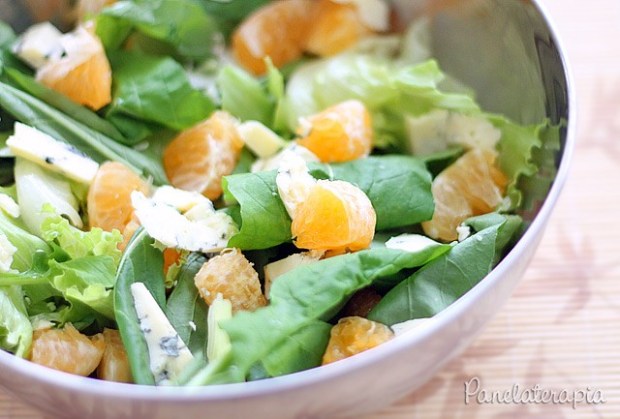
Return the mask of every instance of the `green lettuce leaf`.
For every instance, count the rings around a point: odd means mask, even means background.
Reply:
[[[93,228],[86,232],[78,229],[70,225],[66,219],[58,215],[52,213],[43,221],[41,229],[43,238],[49,242],[55,242],[71,259],[77,259],[89,256],[108,256],[114,264],[118,266],[121,256],[121,252],[117,247],[123,240],[121,233],[117,230],[110,232],[105,231],[100,228]]]
[[[120,1],[105,9],[100,13],[97,19],[97,34],[101,39],[106,49],[117,49],[134,30],[150,38],[162,42],[162,47],[164,54],[168,52],[165,46],[172,47],[180,56],[189,60],[199,61],[211,56],[218,25],[205,11],[198,2],[191,0],[135,0],[133,1]]]
[[[24,224],[18,219],[14,219],[7,215],[2,211],[0,211],[0,230],[6,236],[8,240],[18,250],[14,253],[11,268],[21,272],[30,269],[33,264],[33,256],[38,252],[45,254],[51,253],[51,249],[47,243],[40,238],[28,232]]]
[[[435,61],[430,60],[417,64],[397,68],[395,62],[384,57],[358,52],[351,52],[303,65],[294,72],[287,86],[285,102],[287,109],[289,128],[294,132],[297,127],[299,117],[311,115],[333,104],[350,99],[361,100],[371,112],[375,137],[373,141],[376,147],[385,148],[390,146],[400,150],[405,150],[404,140],[405,136],[404,114],[419,115],[437,107],[465,112],[476,112],[480,109],[468,94],[442,92],[439,88],[439,83],[445,78]]]
[[[135,125],[142,121],[158,124],[176,130],[181,130],[189,127],[207,118],[214,109],[214,104],[206,95],[192,87],[182,66],[171,58],[154,56],[136,52],[118,52],[109,55],[114,76],[113,99],[107,110],[106,117],[121,130],[130,130],[129,134],[136,135]],[[128,125],[127,117],[135,119],[134,123]],[[142,134],[149,133],[146,128]]]
[[[115,275],[118,262],[108,256],[86,256],[77,259],[69,260],[64,262],[50,261],[51,281],[52,286],[61,293],[71,306],[69,311],[65,312],[63,320],[75,323],[82,322],[88,324],[94,320],[98,321],[100,326],[113,324],[114,317],[112,289],[115,283]],[[83,313],[86,308],[89,314]],[[89,317],[90,322],[84,320]]]
[[[540,148],[542,144],[540,137],[542,132],[547,125],[547,122],[535,125],[523,126],[517,124],[502,116],[494,115],[490,115],[489,119],[501,132],[501,137],[498,145],[499,155],[499,165],[502,171],[508,177],[508,184],[506,190],[506,196],[510,198],[510,204],[508,208],[502,208],[508,210],[518,208],[522,202],[522,193],[519,187],[519,179],[524,176],[532,176],[536,174],[539,169],[532,159],[534,148]]]
[[[221,69],[217,77],[217,84],[220,92],[222,104],[222,108],[243,121],[248,120],[256,120],[268,126],[272,126],[272,120],[275,107],[274,103],[269,94],[260,81],[245,71],[238,67],[232,66],[227,66]]]
[[[26,357],[30,349],[33,330],[24,305],[22,292],[20,286],[12,286],[10,287],[0,287],[0,348],[11,352],[20,357]]]
[[[333,165],[317,164],[310,165],[311,173],[316,178],[348,181],[364,191],[372,203],[377,215],[377,229],[382,229],[406,226],[430,219],[434,209],[434,205],[431,192],[431,177],[421,161],[412,156],[371,156],[364,159]],[[238,202],[240,206],[239,213],[241,219],[240,232],[231,238],[227,245],[244,249],[262,249],[272,247],[291,240],[290,224],[291,220],[279,196],[275,181],[276,171],[232,175],[224,178],[225,199],[229,202]],[[404,194],[404,184],[407,188]]]

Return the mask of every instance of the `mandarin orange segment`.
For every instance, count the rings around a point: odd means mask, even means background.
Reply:
[[[103,356],[105,345],[103,335],[98,334],[90,338],[82,334],[68,322],[63,329],[52,329],[38,330],[34,332],[30,361],[58,370],[82,376],[88,376],[97,368]]]
[[[111,94],[112,74],[110,65],[100,40],[89,30],[84,27],[80,26],[73,33],[65,35],[69,41],[65,42],[65,55],[57,60],[51,60],[38,70],[36,76],[37,80],[54,90],[66,96],[78,104],[84,105],[94,110],[98,110],[111,102]]]
[[[205,302],[210,306],[219,294],[231,302],[233,313],[244,310],[252,311],[267,304],[267,300],[262,292],[258,274],[253,266],[238,249],[226,249],[219,255],[210,259],[204,263],[194,279],[195,284]]]
[[[421,223],[425,233],[432,238],[447,241],[457,240],[457,227],[466,219],[472,216],[485,214],[493,211],[502,202],[507,182],[507,178],[495,164],[497,154],[494,150],[472,149],[436,177],[432,185],[432,191],[435,202],[435,209],[432,220]]]
[[[101,361],[97,369],[97,378],[108,381],[131,383],[132,379],[131,371],[128,358],[118,330],[110,329],[105,328],[103,332],[105,347]]]
[[[182,189],[201,193],[212,200],[218,199],[222,192],[221,180],[223,176],[228,175],[234,170],[244,144],[237,130],[238,121],[225,111],[216,111],[208,119],[180,133],[165,149],[163,155],[163,164],[167,176],[173,186]]]
[[[307,148],[311,151],[323,162],[344,162],[367,156],[371,151],[373,134],[370,115],[364,104],[357,100],[349,100],[330,107],[319,113],[309,117],[303,122],[299,133],[303,135],[303,130],[308,133],[298,141],[298,144]]]
[[[145,194],[149,194],[149,185],[137,174],[120,162],[113,162],[109,161],[101,165],[90,186],[87,197],[87,209],[90,227],[98,227],[108,231],[116,229],[124,234],[124,238],[128,240],[135,230],[126,233],[125,228],[130,222],[133,214],[133,207],[131,201],[131,193],[136,190]]]
[[[163,266],[164,274],[168,274],[167,273],[171,266],[180,261],[181,257],[181,252],[174,248],[166,248],[163,252],[163,257],[164,261]]]
[[[306,42],[306,51],[321,56],[327,56],[336,54],[354,45],[363,37],[373,33],[363,24],[355,4],[348,4],[336,3],[330,0],[319,0],[316,9],[314,21],[310,28]]]
[[[324,365],[344,359],[375,347],[393,338],[394,334],[390,328],[383,324],[366,319],[362,317],[353,316],[343,318],[331,329],[329,342],[323,356],[322,365]]]
[[[269,3],[253,13],[237,28],[232,37],[232,54],[237,61],[248,70],[257,75],[265,74],[266,68],[264,58],[269,56],[276,67],[280,67],[289,62],[298,58],[302,55],[304,42],[312,19],[311,15],[313,11],[314,0],[281,0]]]
[[[291,226],[291,232],[294,238],[295,245],[299,248],[313,250],[323,250],[338,253],[361,250],[369,247],[374,235],[376,223],[376,214],[368,197],[358,188],[348,182],[319,180],[311,190],[307,198],[297,208]]]

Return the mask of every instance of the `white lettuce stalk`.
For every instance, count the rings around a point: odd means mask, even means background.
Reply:
[[[71,190],[70,183],[58,176],[42,168],[38,165],[18,157],[15,164],[15,181],[20,212],[23,220],[29,231],[36,235],[41,235],[41,224],[50,214],[42,209],[45,204],[51,206],[56,214],[67,217],[74,226],[81,228],[83,223],[78,212],[78,202]]]

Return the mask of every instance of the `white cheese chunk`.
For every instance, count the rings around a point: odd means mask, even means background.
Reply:
[[[11,243],[6,235],[0,230],[0,273],[5,272],[11,272],[11,266],[13,262],[13,256],[18,249]]]
[[[182,215],[175,207],[145,196],[140,191],[134,191],[131,196],[134,213],[149,235],[167,247],[191,251],[199,251],[207,253],[220,251],[226,247],[229,239],[239,231],[231,217],[224,213],[215,211],[211,202],[207,200],[192,207]]]
[[[307,148],[294,143],[281,150],[280,152],[269,158],[259,158],[251,165],[251,172],[254,173],[264,171],[276,170],[280,167],[282,163],[290,159],[292,154],[300,158],[306,163],[319,162],[319,158]]]
[[[324,253],[323,251],[310,251],[290,255],[282,259],[269,263],[264,266],[264,274],[265,280],[264,285],[266,298],[269,298],[270,289],[274,281],[280,276],[294,269],[299,266],[312,264],[320,259]]]
[[[471,234],[471,229],[469,226],[461,224],[456,229],[458,235],[458,239],[456,239],[460,242],[463,241],[468,238]]]
[[[20,156],[52,171],[60,173],[69,178],[82,183],[89,184],[95,176],[99,167],[98,163],[83,154],[78,150],[69,145],[56,140],[47,134],[22,123],[16,122],[15,125],[14,134],[8,138],[6,143],[9,148],[16,156]]]
[[[427,248],[440,245],[441,244],[423,235],[417,234],[402,234],[391,238],[384,245],[390,249],[402,250],[408,252],[419,252]]]
[[[152,199],[157,202],[171,206],[183,213],[188,211],[195,206],[201,204],[210,204],[210,200],[198,192],[192,191],[187,191],[170,186],[164,185],[165,186],[158,187],[153,194]]]
[[[279,195],[291,219],[294,219],[297,206],[306,200],[311,190],[317,182],[309,173],[306,163],[303,159],[294,153],[290,153],[280,164],[276,178],[276,183]]]
[[[20,211],[19,206],[12,197],[4,193],[0,193],[0,209],[10,216],[16,218],[20,216]]]
[[[32,26],[26,30],[14,47],[13,52],[21,59],[33,68],[37,69],[41,67],[49,60],[53,60],[58,59],[62,56],[63,48],[60,41],[62,36],[61,32],[49,22],[43,22]]]
[[[176,379],[185,367],[193,360],[193,356],[151,294],[143,283],[137,282],[131,285],[131,292],[133,297],[135,309],[140,323],[140,327],[146,341],[148,350],[150,367],[157,385],[165,385]]]
[[[258,121],[250,120],[240,124],[238,128],[239,135],[249,149],[259,158],[267,158],[274,155],[287,144],[286,142],[270,129]]]

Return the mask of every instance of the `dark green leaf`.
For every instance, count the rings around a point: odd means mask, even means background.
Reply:
[[[387,156],[374,156],[345,163],[330,165],[319,169],[331,179],[347,181],[357,186],[364,191],[372,203],[377,215],[377,230],[400,227],[414,224],[430,219],[433,213],[434,205],[431,190],[431,178],[423,163],[418,158],[402,155],[391,155]],[[316,177],[317,172],[313,170],[316,166],[310,165],[311,173]]]
[[[198,3],[192,0],[137,0],[133,1],[120,1],[102,11],[97,27],[97,33],[102,39],[107,49],[117,49],[129,34],[131,28],[145,35],[172,45],[180,55],[190,60],[203,60],[211,55],[217,29],[216,23],[204,10]]]
[[[242,174],[225,177],[223,183],[228,195],[240,203],[240,215],[241,219],[240,232],[229,240],[228,246],[244,249],[265,249],[291,240],[290,226],[291,220],[279,196],[275,181],[276,175],[275,171],[251,174]]]
[[[199,0],[204,9],[212,16],[216,19],[221,30],[228,34],[233,30],[236,25],[255,10],[271,1],[269,0],[228,0],[224,1],[220,0]]]
[[[102,162],[108,160],[119,161],[146,177],[151,176],[156,184],[166,184],[167,180],[160,161],[150,158],[135,150],[118,143],[111,138],[69,117],[63,113],[38,99],[5,83],[0,83],[0,106],[10,113],[17,119],[26,124],[33,126],[59,140],[70,144],[97,161]]]
[[[129,116],[137,119],[159,124],[177,130],[185,129],[207,118],[214,109],[213,103],[205,94],[191,86],[183,67],[171,58],[147,55],[142,53],[119,51],[109,55],[114,75],[113,95],[112,102],[108,108],[106,116],[114,122],[115,115]],[[118,126],[121,130],[124,125]]]
[[[371,284],[375,279],[396,273],[403,269],[416,267],[427,263],[432,253],[426,250],[418,252],[407,252],[383,248],[363,251],[322,260],[313,264],[301,266],[281,276],[273,283],[270,293],[270,305],[251,312],[239,312],[232,319],[220,324],[230,336],[232,347],[228,357],[222,360],[221,364],[202,371],[192,381],[197,384],[213,383],[235,378],[242,379],[246,376],[249,370],[257,361],[262,360],[276,348],[286,345],[286,341],[309,325],[324,319],[343,305],[354,292]],[[302,365],[299,360],[286,365]]]
[[[307,325],[276,346],[263,360],[262,363],[269,376],[274,377],[288,374],[316,367],[320,365],[330,337],[331,324],[320,321],[316,321]]]
[[[448,252],[430,262],[386,294],[380,302],[369,314],[368,318],[385,324],[391,325],[413,319],[430,317],[440,312],[466,293],[489,273],[493,267],[496,259],[497,241],[503,224],[493,226],[482,231],[457,244]]]
[[[128,140],[111,124],[86,107],[77,104],[63,95],[39,83],[32,78],[14,69],[6,69],[6,72],[10,79],[22,90],[50,105],[77,121],[121,143],[128,144]]]
[[[207,333],[207,321],[208,307],[204,301],[200,296],[197,288],[194,282],[194,277],[207,259],[203,254],[193,253],[188,256],[187,260],[180,270],[177,277],[177,283],[169,297],[167,303],[168,318],[181,339],[195,356],[199,353],[206,353]],[[194,327],[190,326],[193,321]]]
[[[142,281],[161,308],[165,311],[165,293],[163,267],[163,253],[153,246],[154,240],[148,236],[145,230],[141,229],[135,234],[125,250],[116,275],[116,286],[114,292],[114,309],[119,331],[126,349],[134,381],[138,384],[155,384],[154,378],[150,369],[148,348],[143,334],[140,327],[138,316],[135,310],[133,296],[131,292],[131,284]]]
[[[316,177],[347,181],[357,186],[367,194],[377,214],[377,229],[383,229],[410,225],[429,219],[432,215],[434,205],[430,189],[431,183],[430,175],[420,160],[407,156],[373,156],[345,163],[329,165],[314,164],[310,166],[311,174]],[[276,172],[272,171],[228,176],[224,178],[225,198],[228,202],[238,202],[240,206],[241,225],[240,232],[229,241],[229,246],[245,249],[263,249],[290,241],[290,218],[279,196],[275,182]]]

